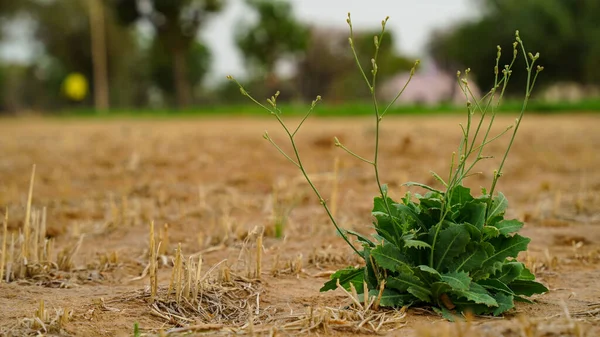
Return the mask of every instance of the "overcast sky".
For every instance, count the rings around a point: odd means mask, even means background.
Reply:
[[[354,25],[358,28],[378,28],[382,19],[389,15],[388,29],[392,31],[398,40],[396,42],[401,51],[413,57],[421,57],[428,38],[433,29],[447,27],[456,22],[477,16],[478,12],[472,0],[290,0],[293,5],[296,15],[302,22],[340,27],[345,30],[347,13],[351,12]],[[235,47],[233,37],[236,24],[241,20],[247,19],[248,15],[243,0],[227,0],[227,5],[224,11],[214,18],[202,33],[202,37],[210,46],[214,54],[214,62],[210,78],[219,79],[228,74],[237,75],[243,74],[243,65],[240,56]],[[16,60],[26,59],[36,45],[24,42],[27,35],[24,27],[14,27],[10,33],[12,42],[6,43],[0,49],[0,57]]]

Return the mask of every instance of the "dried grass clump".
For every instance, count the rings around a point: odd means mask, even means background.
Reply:
[[[46,307],[44,300],[40,300],[38,308],[32,317],[28,317],[21,320],[15,325],[8,327],[4,330],[0,329],[0,335],[9,337],[16,336],[33,336],[56,335],[67,335],[62,328],[73,318],[73,310],[66,308],[62,308],[54,309],[54,315],[51,314]]]
[[[4,215],[4,222],[1,234],[0,245],[0,282],[15,282],[55,287],[69,287],[72,280],[79,282],[89,280],[91,270],[87,267],[76,267],[74,261],[83,243],[84,236],[80,235],[76,244],[68,246],[55,253],[54,240],[48,237],[46,222],[46,207],[39,210],[32,207],[32,201],[35,171],[35,164],[32,170],[26,208],[25,218],[23,224],[18,233],[8,231],[8,224],[9,216],[7,208]],[[104,267],[112,260],[109,256],[105,260],[101,257],[99,263],[93,263],[89,266],[96,264]]]
[[[262,231],[256,238],[257,248],[257,256],[252,278],[243,277],[230,270],[224,260],[215,265],[203,274],[202,269],[202,255],[184,257],[179,243],[174,257],[172,273],[168,287],[159,287],[157,277],[158,270],[157,257],[160,250],[161,242],[156,243],[154,235],[154,224],[150,225],[150,261],[149,266],[150,283],[149,287],[137,296],[150,303],[150,312],[154,315],[179,328],[178,332],[182,332],[187,329],[196,329],[199,323],[203,326],[218,326],[243,329],[263,321],[266,317],[260,307],[260,294],[263,289],[257,280],[261,273],[261,263],[260,252],[262,248]]]

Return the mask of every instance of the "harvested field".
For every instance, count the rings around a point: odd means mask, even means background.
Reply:
[[[318,292],[334,270],[361,262],[337,235],[299,171],[261,137],[265,129],[284,149],[290,149],[277,123],[269,118],[234,118],[174,120],[92,120],[10,119],[0,120],[0,214],[8,210],[7,235],[0,230],[0,246],[6,238],[5,258],[27,255],[28,268],[11,264],[15,276],[11,283],[0,282],[0,336],[36,335],[131,336],[136,322],[141,335],[225,334],[292,335],[303,333],[357,336],[398,329],[405,336],[600,336],[600,117],[595,115],[525,116],[498,188],[509,200],[508,216],[526,221],[522,234],[533,239],[526,254],[519,257],[551,291],[534,298],[536,304],[520,303],[503,318],[475,317],[467,323],[449,323],[429,310],[414,308],[393,312],[343,308],[350,302],[343,291]],[[372,169],[334,146],[335,135],[349,148],[366,157],[372,153],[374,131],[371,118],[310,118],[298,135],[299,150],[310,173],[344,227],[370,235],[372,201],[378,192]],[[407,190],[403,183],[411,180],[436,185],[430,170],[446,175],[451,156],[459,142],[461,116],[429,116],[425,117],[387,117],[382,125],[380,168],[383,182],[389,185],[391,196],[398,200]],[[468,187],[489,186],[496,161],[490,160],[480,165],[481,174],[467,179]],[[490,146],[488,155],[500,155],[509,137]],[[27,208],[32,165],[36,164],[30,213]],[[496,132],[513,122],[514,116],[501,116]],[[30,237],[24,249],[19,236]],[[152,222],[155,235],[149,240]]]

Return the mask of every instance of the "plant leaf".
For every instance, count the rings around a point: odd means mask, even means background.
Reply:
[[[432,283],[430,289],[431,287],[432,296],[437,299],[443,294],[448,292],[452,289],[450,285],[444,282],[434,282],[435,283]]]
[[[515,294],[520,295],[531,296],[534,294],[539,294],[543,293],[548,292],[548,288],[547,288],[542,284],[534,281],[526,280],[519,280],[517,279],[508,285],[509,287]]]
[[[464,226],[473,241],[481,241],[482,237],[482,233],[480,229],[473,225],[469,223],[463,223],[462,226]]]
[[[496,308],[493,312],[493,316],[498,316],[503,313],[513,308],[514,306],[514,300],[513,295],[509,295],[502,293],[497,293],[494,297],[496,301],[498,304],[498,308]]]
[[[476,282],[481,285],[485,288],[494,292],[495,293],[501,292],[509,295],[513,295],[514,293],[506,284],[496,279],[487,279],[483,280],[480,280]]]
[[[426,302],[430,302],[431,300],[431,292],[429,289],[422,287],[410,287],[406,290],[411,294],[414,295],[414,296],[422,301]]]
[[[524,297],[516,295],[513,296],[515,301],[531,304],[534,304],[534,302]]]
[[[470,312],[476,315],[488,314],[492,312],[494,307],[490,307],[484,304],[477,304],[470,300],[464,298],[459,298],[455,295],[450,297],[453,304],[456,305],[456,310],[465,313]]]
[[[498,237],[500,235],[500,231],[496,227],[492,226],[484,226],[482,232],[483,232],[484,240],[487,240]]]
[[[465,253],[461,254],[459,257],[454,260],[450,269],[456,271],[464,271],[469,272],[476,269],[481,267],[483,263],[488,257],[494,253],[494,247],[490,243],[486,242],[479,243],[475,242],[468,243],[468,245]]]
[[[461,291],[453,290],[452,293],[460,297],[463,297],[477,304],[483,304],[489,307],[497,307],[498,305],[495,299],[491,296],[487,290],[480,285],[474,282],[471,282],[469,290],[465,291]]]
[[[452,189],[447,193],[450,197],[450,207],[452,208],[456,207],[461,208],[469,202],[474,200],[470,193],[470,189],[465,187],[461,185],[458,185]]]
[[[410,239],[411,240],[405,240],[404,242],[404,246],[407,248],[411,248],[422,249],[431,248],[431,246],[427,243],[423,241]]]
[[[512,233],[517,232],[522,228],[524,224],[521,222],[515,219],[511,220],[502,220],[495,224],[493,225],[500,231],[498,232],[502,235],[507,236]]]
[[[423,282],[428,285],[436,282],[441,280],[441,274],[436,270],[426,265],[420,265],[412,270],[414,271],[414,272],[417,277]]]
[[[528,245],[531,240],[522,236],[515,234],[514,236],[507,238],[502,237],[491,240],[490,242],[495,248],[495,252],[485,260],[483,262],[483,266],[490,266],[497,262],[503,262],[506,258],[511,257],[516,258],[519,252],[526,250]]]
[[[386,244],[384,245],[380,245],[375,248],[371,251],[371,254],[379,266],[388,270],[398,272],[412,274],[411,266],[407,262],[406,258],[399,248],[392,244]]]
[[[523,265],[523,270],[522,270],[520,275],[517,278],[517,279],[522,280],[531,280],[531,281],[535,280],[535,275],[527,268]]]
[[[400,292],[408,292],[412,294],[417,298],[423,301],[428,302],[430,301],[431,291],[425,287],[425,284],[420,280],[416,276],[407,274],[401,274],[395,277],[388,277],[386,284],[387,286]]]
[[[485,224],[486,219],[485,214],[487,208],[487,204],[478,200],[474,199],[473,201],[469,202],[460,210],[460,214],[456,221],[459,222],[467,222],[478,228],[481,232]]]
[[[470,289],[471,279],[468,274],[469,273],[463,272],[452,272],[441,275],[442,281],[448,284],[454,290],[463,291],[467,291]]]
[[[500,192],[499,192],[497,196],[492,200],[491,206],[488,213],[487,224],[490,225],[490,220],[496,217],[502,217],[504,214],[508,206],[508,202],[505,196]]]
[[[349,267],[336,271],[331,277],[330,281],[326,282],[320,291],[323,292],[330,290],[335,290],[337,287],[337,281],[339,278],[340,285],[344,287],[346,290],[350,290],[350,283],[353,283],[357,289],[361,289],[363,284],[364,276],[364,267],[360,268]]]
[[[497,273],[493,275],[493,278],[496,279],[504,284],[508,284],[515,280],[522,274],[524,267],[523,263],[514,261],[503,264],[502,269],[497,272]]]
[[[469,240],[469,235],[466,229],[462,226],[455,224],[453,224],[447,228],[440,231],[436,242],[433,242],[432,246],[434,250],[434,261],[435,269],[440,270],[441,266],[449,264],[450,260],[464,252]]]

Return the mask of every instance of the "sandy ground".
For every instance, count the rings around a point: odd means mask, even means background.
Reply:
[[[37,210],[47,207],[47,236],[55,239],[56,251],[83,242],[74,259],[75,271],[48,283],[27,279],[0,285],[0,335],[19,335],[33,332],[27,327],[42,299],[53,317],[55,309],[70,309],[70,319],[61,326],[62,335],[95,336],[130,336],[137,321],[143,333],[157,333],[159,329],[169,330],[174,325],[152,314],[148,304],[134,295],[149,287],[149,277],[138,279],[147,265],[149,222],[154,221],[158,230],[168,223],[167,257],[172,255],[180,242],[184,256],[201,252],[205,271],[221,261],[235,271],[246,234],[257,226],[265,226],[261,283],[260,307],[279,318],[303,312],[309,307],[342,307],[349,299],[340,291],[320,293],[319,289],[331,271],[359,262],[336,234],[298,170],[261,137],[265,129],[288,152],[290,148],[274,119],[224,119],[83,121],[34,119],[0,120],[0,207],[9,209],[8,231],[18,231],[23,226],[32,164],[37,165],[32,205]],[[536,305],[520,304],[503,318],[477,318],[471,327],[474,336],[576,336],[600,336],[600,119],[597,115],[526,116],[498,187],[509,198],[509,216],[526,221],[522,234],[532,238],[528,253],[521,256],[551,292],[535,297]],[[338,220],[344,227],[370,234],[372,198],[377,194],[372,168],[351,157],[332,144],[335,135],[349,148],[366,158],[372,154],[374,129],[371,118],[335,119],[310,119],[296,138],[307,169],[326,198],[333,203]],[[436,185],[430,170],[446,176],[451,156],[459,141],[461,117],[434,116],[422,117],[385,118],[381,136],[381,176],[396,199],[408,190],[400,184],[411,180]],[[458,325],[448,324],[431,312],[410,308],[399,327],[404,336],[463,336]],[[497,161],[491,159],[480,166],[481,173],[465,183],[472,188],[488,186]],[[273,197],[289,215],[283,238],[274,237]],[[168,286],[172,266],[161,265],[158,276],[160,286]],[[509,137],[491,145],[487,154],[499,156]],[[514,117],[504,116],[498,120],[497,132],[514,121]],[[361,335],[356,332],[332,332],[336,334]]]

